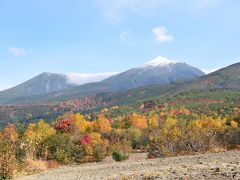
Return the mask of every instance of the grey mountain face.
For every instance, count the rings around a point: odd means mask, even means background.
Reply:
[[[116,90],[125,90],[133,88],[140,87],[148,85],[161,84],[168,84],[175,81],[182,80],[186,80],[193,79],[197,77],[205,75],[202,71],[196,68],[190,66],[184,63],[167,63],[169,64],[161,65],[163,64],[157,65],[146,65],[142,67],[134,68],[122,73],[109,78],[103,81],[103,83],[111,84],[116,86]]]
[[[59,91],[73,87],[75,86],[73,85],[68,83],[67,78],[65,75],[52,73],[43,73],[19,85],[4,91],[0,92],[0,103],[7,103],[7,102],[12,100],[13,99],[25,97],[29,96],[40,95],[49,93]]]

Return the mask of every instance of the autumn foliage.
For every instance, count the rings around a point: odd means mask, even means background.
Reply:
[[[59,117],[52,123],[46,123],[43,119],[34,124],[30,124],[23,130],[19,131],[15,125],[10,124],[3,129],[0,133],[1,150],[0,159],[2,159],[0,170],[1,176],[12,176],[14,167],[24,164],[28,164],[23,168],[35,169],[37,164],[44,169],[47,161],[56,164],[67,164],[73,162],[79,163],[101,161],[108,155],[111,155],[118,161],[127,159],[129,153],[136,151],[148,152],[150,158],[162,157],[189,154],[200,152],[212,151],[218,149],[230,149],[239,148],[240,144],[240,119],[239,115],[220,117],[214,115],[210,116],[195,114],[186,108],[182,107],[176,109],[156,110],[146,113],[133,113],[125,115],[110,116],[110,111],[105,109],[95,116],[67,113]],[[11,153],[8,153],[8,149],[11,149]]]

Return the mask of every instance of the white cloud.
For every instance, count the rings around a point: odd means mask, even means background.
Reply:
[[[207,74],[209,74],[218,70],[222,68],[205,68],[201,70]]]
[[[67,79],[70,84],[82,85],[83,84],[94,82],[98,82],[103,80],[111,76],[118,74],[118,72],[108,72],[106,73],[91,73],[93,74],[89,73],[66,73]]]
[[[119,38],[120,36],[120,40],[124,43],[128,45],[133,45],[134,44],[133,41],[130,40],[130,32],[128,31],[123,31],[122,33],[121,31]]]
[[[161,26],[157,27],[153,28],[153,29],[152,31],[155,37],[156,41],[160,42],[164,42],[171,41],[175,38],[170,34],[169,34],[166,28],[167,27]]]
[[[27,51],[26,50],[22,48],[10,47],[8,50],[8,52],[18,57],[21,56],[23,56],[27,54]]]

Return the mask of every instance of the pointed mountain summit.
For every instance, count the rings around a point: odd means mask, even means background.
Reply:
[[[153,60],[150,61],[144,64],[146,66],[150,66],[154,67],[159,66],[163,66],[170,65],[178,63],[177,61],[168,59],[161,56],[159,56]]]
[[[202,76],[206,74],[197,68],[190,66],[185,63],[179,62],[172,60],[160,56],[150,61],[141,66],[131,69],[115,76],[108,78],[102,82],[114,84],[116,85],[116,90],[125,90],[129,89],[148,85],[161,84],[168,84],[175,81],[182,80],[187,80]]]

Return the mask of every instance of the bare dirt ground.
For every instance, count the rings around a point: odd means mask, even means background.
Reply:
[[[130,159],[124,162],[114,162],[110,157],[106,158],[103,162],[97,163],[91,163],[80,165],[74,165],[61,167],[57,169],[40,173],[34,175],[17,178],[19,180],[89,180],[87,179],[100,180],[120,180],[124,179],[128,180],[135,179],[146,179],[150,180],[155,179],[197,179],[195,180],[204,179],[235,179],[240,180],[240,151],[231,151],[227,152],[217,153],[212,153],[201,155],[166,158],[151,160],[146,160],[146,154],[143,153],[139,154],[131,154]]]

